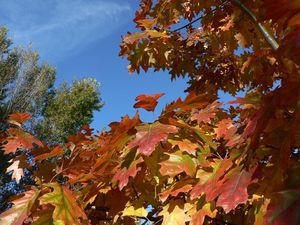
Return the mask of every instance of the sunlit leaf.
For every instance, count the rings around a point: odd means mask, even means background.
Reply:
[[[158,122],[152,124],[148,124],[141,126],[137,127],[137,131],[136,138],[129,143],[128,147],[132,148],[138,146],[138,151],[142,154],[146,155],[147,156],[151,155],[153,151],[154,151],[156,146],[160,141],[164,141],[168,139],[168,134],[177,132],[177,128],[175,126],[167,125],[162,124]]]
[[[136,99],[137,103],[134,106],[134,108],[142,108],[148,111],[154,111],[158,103],[157,100],[165,94],[163,93],[158,93],[160,94],[144,95],[140,95],[136,97]]]
[[[12,208],[11,208],[4,212],[0,214],[0,223],[4,225],[22,225],[25,219],[30,215],[30,211],[32,207],[40,192],[34,189],[32,189],[22,194],[22,196],[17,199],[12,201],[13,205]]]
[[[78,205],[76,199],[71,191],[67,188],[57,183],[48,183],[50,184],[45,184],[45,186],[50,188],[53,190],[49,193],[45,194],[41,197],[39,199],[41,204],[50,204],[54,206],[55,208],[53,214],[53,222],[56,223],[62,223],[66,225],[70,225],[81,224],[80,219],[85,220],[87,220],[87,217],[85,213],[82,208]]]

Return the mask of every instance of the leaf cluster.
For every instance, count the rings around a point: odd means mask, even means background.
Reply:
[[[64,145],[49,147],[22,130],[15,122],[3,135],[2,144],[7,153],[15,151],[22,146],[32,150],[38,170],[33,171],[36,185],[27,187],[29,191],[13,200],[14,207],[0,215],[0,220],[8,224],[126,224],[147,223],[167,225],[238,224],[299,224],[300,188],[299,170],[300,166],[300,120],[299,29],[299,16],[300,4],[296,1],[245,1],[245,7],[252,12],[256,12],[256,20],[248,18],[238,0],[222,2],[216,0],[202,1],[160,1],[142,0],[135,19],[139,32],[126,35],[121,44],[121,54],[130,60],[130,71],[138,71],[142,68],[168,69],[172,77],[189,75],[191,85],[185,99],[180,98],[166,106],[159,117],[153,123],[145,123],[140,120],[138,113],[133,117],[124,116],[121,121],[111,123],[109,130],[95,134],[86,126],[69,138]],[[135,107],[153,111],[161,94],[137,96]],[[235,94],[239,90],[245,90],[245,96],[228,103],[222,103],[217,94],[220,89]],[[264,36],[257,27],[259,22],[271,35],[275,33],[280,47],[275,49],[266,42]],[[179,30],[174,28],[182,18],[191,21],[201,15],[200,25],[190,24]],[[21,123],[20,115],[13,115],[11,120]],[[15,162],[13,176],[20,175]]]

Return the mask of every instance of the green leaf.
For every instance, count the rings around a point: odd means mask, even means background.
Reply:
[[[184,172],[188,175],[192,177],[195,175],[196,169],[196,164],[190,155],[182,154],[181,151],[178,151],[172,154],[167,153],[165,154],[169,155],[169,159],[158,164],[160,164],[161,165],[160,172],[163,176],[169,176],[173,177],[182,172]]]
[[[77,204],[76,199],[71,191],[64,186],[61,185],[57,183],[49,183],[44,186],[49,187],[53,189],[53,191],[44,195],[43,196],[39,198],[41,204],[50,204],[54,206],[55,208],[53,214],[53,220],[54,224],[59,224],[63,222],[62,224],[67,225],[78,225],[82,224],[79,218],[84,219],[82,220],[87,220],[87,217],[85,213],[81,207]]]

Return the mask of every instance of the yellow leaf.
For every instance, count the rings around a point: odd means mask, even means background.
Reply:
[[[123,216],[132,216],[143,217],[147,217],[147,213],[148,214],[146,209],[143,208],[143,207],[135,209],[133,206],[131,206],[127,208],[123,211]]]
[[[164,207],[163,211],[158,214],[161,216],[163,216],[163,220],[162,225],[185,225],[187,221],[190,221],[190,217],[185,213],[185,209],[181,209],[180,207],[176,205],[174,209],[170,212],[169,211],[169,205],[168,205]]]

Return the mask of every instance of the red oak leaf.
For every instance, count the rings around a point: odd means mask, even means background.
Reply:
[[[181,98],[179,98],[174,102],[166,106],[165,110],[166,112],[170,112],[177,109],[184,110],[189,110],[193,109],[202,108],[210,102],[212,100],[206,95],[198,95],[194,92],[190,92],[183,101]]]
[[[272,203],[268,205],[267,212],[264,218],[264,224],[281,225],[283,224],[296,225],[300,224],[300,218],[299,214],[300,206],[300,188],[298,187],[296,188],[290,189],[286,189],[276,193],[275,192],[275,196],[271,202]]]
[[[244,203],[248,200],[248,196],[247,189],[248,186],[251,182],[252,172],[249,172],[245,170],[236,169],[231,171],[224,178],[225,182],[219,187],[222,191],[217,201],[217,206],[221,206],[224,210],[227,213],[236,208],[237,205]]]
[[[225,159],[221,160],[216,160],[210,164],[213,170],[212,172],[204,170],[197,171],[197,175],[200,177],[200,181],[195,185],[190,194],[192,199],[199,197],[202,193],[206,195],[206,201],[210,201],[215,199],[222,191],[220,188],[223,185],[220,181],[220,179],[232,165],[233,164],[231,160],[229,159]]]
[[[198,147],[199,146],[195,143],[193,143],[187,139],[183,139],[182,141],[180,140],[169,140],[169,141],[172,145],[173,147],[177,145],[182,152],[186,152],[193,155],[196,155],[196,150]]]
[[[18,198],[12,201],[13,205],[11,208],[0,214],[0,223],[4,225],[22,225],[25,220],[31,213],[30,211],[40,192],[34,189],[25,192]]]
[[[132,140],[128,145],[129,148],[132,148],[138,146],[138,151],[142,154],[147,156],[151,155],[153,151],[154,151],[156,146],[160,141],[164,141],[168,139],[168,134],[177,132],[177,128],[175,126],[169,125],[165,125],[158,122],[156,122],[152,124],[148,124],[141,126],[137,127],[137,133],[135,139]]]
[[[64,152],[62,147],[61,146],[57,146],[53,148],[50,152],[39,155],[35,157],[35,160],[38,161],[53,157],[63,154],[63,152]]]
[[[43,146],[43,143],[34,137],[30,134],[20,129],[16,128],[10,128],[8,131],[9,137],[7,140],[8,142],[3,146],[6,154],[16,152],[18,148],[21,148],[30,149],[34,147],[33,144],[34,143],[40,146]]]
[[[129,177],[133,177],[133,179],[136,175],[141,169],[139,166],[137,169],[137,164],[138,164],[144,161],[143,160],[141,157],[140,159],[134,162],[129,168],[125,168],[125,167],[120,170],[113,176],[112,181],[117,181],[119,182],[118,186],[121,191],[128,183],[129,179]]]
[[[145,95],[141,95],[137,96],[135,100],[138,102],[134,105],[134,108],[142,108],[148,111],[154,111],[154,110],[158,103],[157,100],[164,95],[166,95],[163,93],[157,93],[159,94]]]
[[[204,123],[210,123],[212,118],[214,118],[216,114],[217,109],[223,104],[221,104],[216,101],[211,104],[210,104],[205,108],[198,111],[193,109],[191,119],[193,121],[197,120],[198,125],[199,124],[203,122]]]
[[[225,140],[229,140],[233,137],[237,130],[235,126],[233,124],[234,121],[233,121],[229,119],[223,119],[217,124],[217,128],[214,129],[217,137],[218,139],[223,137]]]
[[[186,192],[190,191],[192,189],[192,185],[191,184],[187,184],[183,186],[181,186],[183,185],[179,183],[172,188],[163,192],[160,194],[160,198],[162,202],[166,201],[169,196],[171,196],[176,197],[179,193]]]

